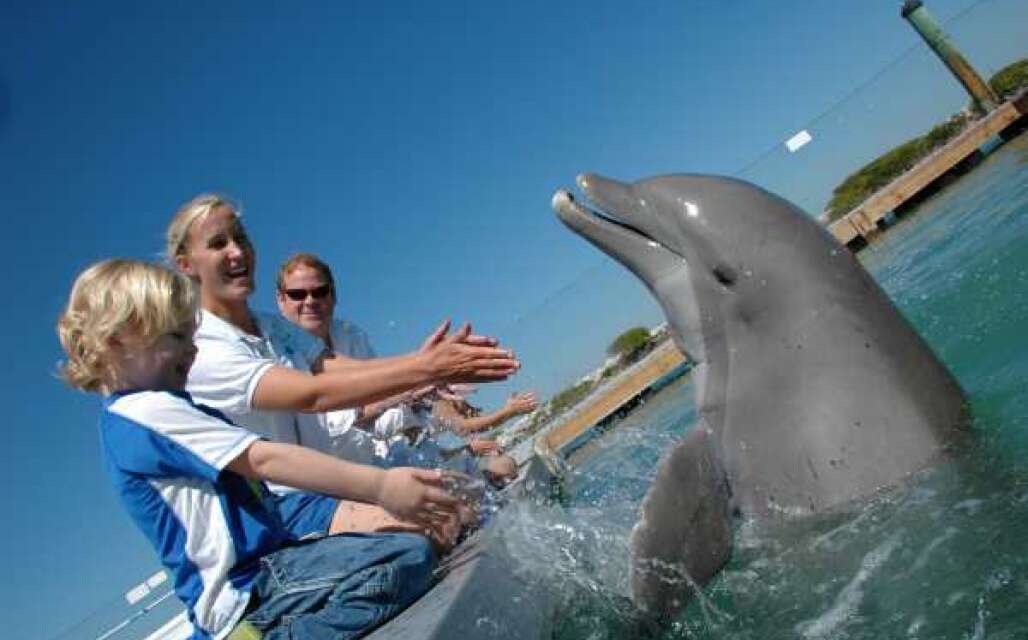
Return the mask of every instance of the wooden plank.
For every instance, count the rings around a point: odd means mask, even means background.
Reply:
[[[558,451],[564,446],[607,417],[662,377],[684,363],[685,359],[670,340],[659,346],[641,363],[581,402],[570,417],[547,433],[545,437],[544,445],[553,451]]]
[[[894,210],[975,152],[992,137],[998,134],[1021,117],[1028,106],[1028,93],[1023,93],[1016,99],[1007,101],[938,150],[871,196],[860,205],[843,217],[829,225],[828,229],[839,242],[846,245],[858,236],[871,237],[878,231],[877,222]]]

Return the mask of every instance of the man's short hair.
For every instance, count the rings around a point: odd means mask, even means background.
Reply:
[[[286,277],[295,270],[300,267],[308,267],[320,273],[330,287],[333,297],[335,294],[335,288],[334,279],[330,267],[316,255],[309,253],[301,252],[293,255],[286,260],[280,268],[277,276],[276,285],[279,292],[284,291],[284,282]]]

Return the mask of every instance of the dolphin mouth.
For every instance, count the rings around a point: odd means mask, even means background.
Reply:
[[[553,209],[563,223],[579,234],[598,245],[607,253],[618,259],[623,252],[622,245],[626,244],[635,247],[644,245],[651,249],[672,253],[672,251],[638,227],[628,222],[616,218],[609,212],[602,212],[577,200],[567,189],[559,189],[553,196],[551,204]]]
[[[679,247],[658,241],[660,237],[674,238],[648,206],[644,198],[630,185],[591,174],[578,176],[577,183],[587,199],[598,206],[599,211],[579,202],[567,189],[560,189],[553,196],[551,205],[561,222],[636,275],[664,308],[666,317],[682,319],[673,325],[673,334],[677,347],[695,363],[704,362],[707,356],[707,341],[704,331],[704,322],[697,303],[697,292],[690,261]],[[702,385],[703,373],[697,371],[694,375]]]
[[[570,192],[562,189],[555,192],[552,203],[554,210],[560,215],[575,216],[591,219],[592,223],[597,225],[618,228],[625,232],[627,237],[631,235],[639,236],[649,242],[660,244],[638,228],[616,219],[608,214],[586,206],[576,200]]]

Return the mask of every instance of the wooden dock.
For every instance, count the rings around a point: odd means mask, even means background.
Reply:
[[[558,453],[567,445],[648,389],[656,382],[685,363],[684,357],[670,339],[658,346],[640,362],[588,396],[566,416],[544,435],[537,444],[549,451]]]
[[[843,217],[830,224],[827,228],[839,242],[845,245],[862,245],[880,231],[880,223],[887,216],[938,179],[979,152],[980,148],[1028,113],[1028,91],[1022,91],[1018,96],[1002,104],[941,148],[881,189]]]

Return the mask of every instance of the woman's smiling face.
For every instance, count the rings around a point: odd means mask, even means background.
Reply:
[[[176,258],[178,269],[199,281],[202,301],[205,307],[212,301],[223,303],[244,302],[254,289],[254,277],[255,257],[254,250],[240,220],[234,210],[224,205],[213,209],[205,216],[195,221],[188,230],[185,254]]]

